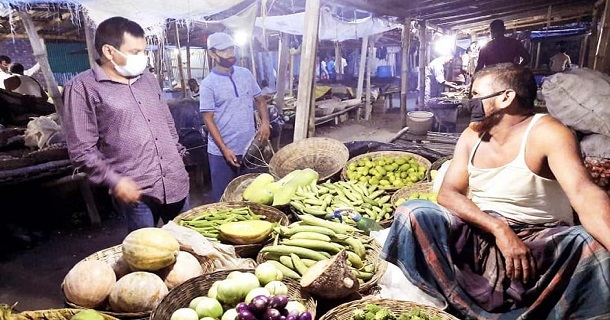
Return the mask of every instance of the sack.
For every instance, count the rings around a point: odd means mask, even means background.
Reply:
[[[591,134],[583,137],[580,142],[581,150],[584,155],[588,157],[593,157],[610,159],[610,136],[607,136],[599,134]]]

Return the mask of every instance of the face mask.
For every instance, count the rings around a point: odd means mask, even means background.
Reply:
[[[471,114],[471,122],[479,122],[483,121],[486,117],[485,112],[483,105],[483,100],[494,97],[498,96],[504,93],[507,90],[503,90],[483,97],[475,98],[470,99],[468,104]]]
[[[114,48],[112,48],[116,51],[121,55],[126,58],[126,62],[125,66],[121,66],[116,64],[115,62],[111,60],[114,66],[116,71],[123,76],[129,78],[138,76],[142,74],[146,68],[148,64],[148,57],[145,55],[137,55],[129,54],[127,55]]]
[[[219,56],[219,59],[218,64],[222,67],[226,68],[230,68],[235,64],[236,60],[236,58],[235,57],[225,58]]]

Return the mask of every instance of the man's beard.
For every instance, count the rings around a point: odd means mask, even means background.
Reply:
[[[469,125],[471,129],[481,135],[488,132],[495,126],[500,122],[504,115],[503,109],[499,109],[486,116],[481,122],[474,122]]]

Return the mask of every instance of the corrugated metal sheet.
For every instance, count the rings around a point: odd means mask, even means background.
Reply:
[[[85,43],[46,43],[49,62],[54,73],[77,73],[89,69],[89,64],[87,50]]]

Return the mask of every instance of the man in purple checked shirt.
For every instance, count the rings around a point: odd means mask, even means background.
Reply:
[[[66,85],[64,93],[65,108],[60,113],[71,160],[78,169],[85,173],[92,183],[108,187],[116,210],[126,216],[129,232],[139,228],[156,226],[159,218],[167,222],[188,208],[189,178],[182,159],[185,149],[178,142],[178,137],[171,114],[156,79],[147,69],[146,42],[143,29],[136,23],[121,17],[112,17],[99,24],[95,36],[95,47],[101,58],[93,68],[78,75]]]

